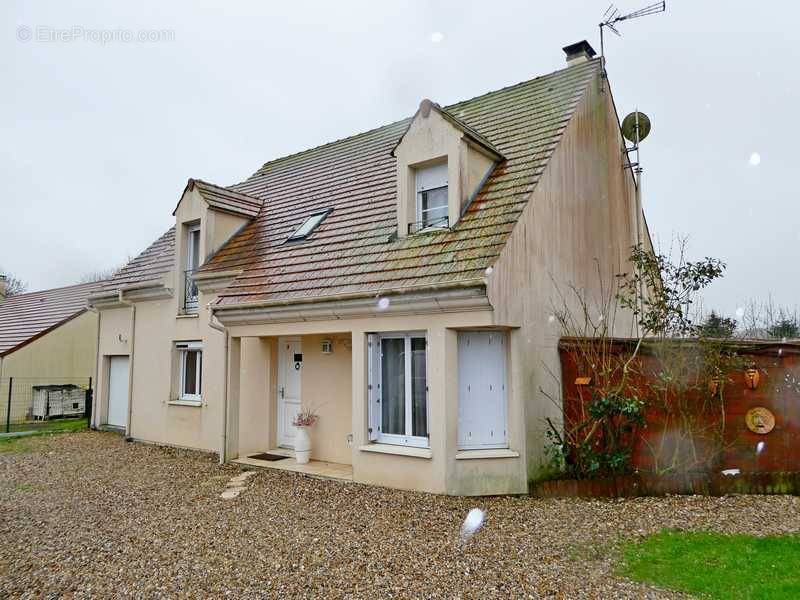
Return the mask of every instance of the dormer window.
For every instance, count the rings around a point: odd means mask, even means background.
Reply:
[[[439,231],[457,228],[459,220],[503,156],[479,132],[428,99],[421,101],[419,109],[392,151],[392,155],[396,158],[397,202],[397,237],[402,238],[420,232]]]
[[[292,234],[286,241],[297,241],[306,239],[330,213],[333,209],[328,209],[314,214],[308,217]]]
[[[184,275],[184,312],[190,313],[198,311],[198,289],[192,278],[192,274],[200,267],[200,244],[201,232],[199,223],[187,227],[186,246],[186,269]]]
[[[435,165],[416,169],[416,199],[417,225],[416,230],[422,230],[434,227],[447,228],[449,223],[448,186],[448,173],[447,162]]]

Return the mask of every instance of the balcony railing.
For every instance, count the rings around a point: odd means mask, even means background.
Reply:
[[[444,216],[437,219],[432,219],[409,223],[408,228],[408,234],[410,235],[424,231],[439,229],[447,229],[449,226],[449,216]]]
[[[196,285],[193,280],[192,276],[197,270],[185,270],[184,275],[183,312],[188,313],[198,312],[198,290]]]

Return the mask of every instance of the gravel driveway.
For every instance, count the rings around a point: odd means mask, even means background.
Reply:
[[[475,597],[666,597],[665,592],[625,581],[613,576],[613,544],[621,538],[639,537],[665,527],[776,534],[800,529],[799,499],[792,497],[679,497],[617,501],[541,500],[526,498],[469,499],[440,497],[309,478],[292,473],[264,470],[246,480],[246,489],[232,501],[219,496],[239,468],[218,466],[214,456],[123,441],[117,434],[90,432],[28,439],[0,447],[0,596],[141,597]],[[486,526],[461,550],[456,535],[467,511],[476,505],[488,510]]]

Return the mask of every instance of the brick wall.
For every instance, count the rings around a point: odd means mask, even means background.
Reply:
[[[744,368],[732,371],[724,383],[722,396],[724,411],[723,451],[707,469],[712,472],[737,468],[743,473],[800,471],[800,342],[730,342],[725,348],[736,352],[743,362],[754,364],[759,373],[760,380],[756,389],[751,389],[746,385]],[[633,467],[646,473],[653,470],[655,449],[665,440],[669,443],[675,436],[665,435],[665,418],[657,407],[658,403],[646,398],[648,407],[645,412],[646,426],[635,433]],[[569,424],[577,422],[591,396],[592,386],[576,386],[576,378],[589,375],[576,366],[570,346],[575,340],[564,339],[560,346],[565,421]],[[769,409],[775,417],[775,428],[768,434],[753,433],[747,427],[745,416],[749,409],[760,406]],[[640,374],[634,384],[641,390],[647,390],[643,380],[655,378],[660,371],[659,358],[645,346],[637,367]],[[722,418],[722,411],[714,410],[697,417],[698,422],[707,424],[707,431],[718,431],[717,426]],[[630,351],[631,340],[615,340],[611,351],[615,353],[625,353]],[[695,352],[697,343],[687,339],[685,343],[686,352]],[[707,436],[701,435],[694,440],[701,451]],[[764,441],[762,452],[757,452],[757,444]],[[702,400],[693,405],[702,406]]]

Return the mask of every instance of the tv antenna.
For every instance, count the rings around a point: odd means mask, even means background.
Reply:
[[[643,8],[623,15],[615,5],[611,4],[605,12],[599,25],[600,33],[601,63],[605,72],[604,66],[605,62],[604,55],[604,29],[608,29],[621,38],[621,34],[617,28],[619,23],[630,20],[663,12],[666,10],[666,1],[662,1],[651,4]]]
[[[643,240],[643,230],[642,221],[643,217],[642,204],[642,172],[640,154],[640,142],[648,136],[651,130],[651,121],[647,115],[636,109],[624,118],[620,127],[621,133],[625,140],[632,143],[630,147],[625,142],[624,147],[626,158],[625,168],[630,168],[633,174],[635,183],[635,205],[636,215],[635,224],[636,246],[641,249],[644,245]],[[639,299],[643,298],[643,285],[640,277],[639,284]],[[635,162],[631,162],[631,152],[635,152]]]

